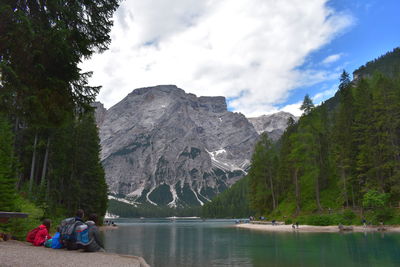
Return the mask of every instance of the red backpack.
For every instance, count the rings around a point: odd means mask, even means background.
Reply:
[[[40,227],[38,227],[34,229],[29,232],[28,233],[26,238],[26,242],[27,241],[31,243],[33,243],[37,233],[40,229]]]

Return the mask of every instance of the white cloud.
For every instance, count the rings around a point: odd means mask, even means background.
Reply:
[[[283,102],[289,97],[290,91],[300,86],[312,84],[337,77],[326,71],[299,69],[308,55],[326,44],[352,23],[352,17],[346,14],[337,13],[327,5],[327,0],[250,0],[246,1],[238,0],[149,0],[143,1],[132,0],[123,2],[115,15],[115,25],[111,33],[112,41],[109,50],[92,58],[81,65],[84,70],[93,70],[94,74],[90,83],[103,86],[98,98],[108,107],[118,102],[135,88],[163,84],[175,84],[186,91],[199,95],[221,95],[233,99],[230,103],[230,107],[247,115],[260,115],[276,109],[275,105]]]
[[[281,109],[279,110],[282,111],[288,112],[298,117],[302,115],[303,111],[301,110],[300,109],[302,102],[298,102],[296,103],[287,105]]]
[[[341,58],[343,54],[341,53],[337,54],[334,54],[327,57],[322,61],[322,65],[323,64],[327,65],[333,63],[337,61]]]
[[[319,105],[320,103],[326,99],[333,97],[336,92],[338,88],[338,84],[336,84],[329,89],[323,91],[316,94],[312,97],[312,101],[313,101],[315,105]]]

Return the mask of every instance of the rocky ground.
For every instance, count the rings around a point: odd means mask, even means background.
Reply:
[[[12,241],[0,242],[0,266],[11,266],[15,267],[24,266],[71,266],[75,267],[82,266],[94,266],[98,267],[105,266],[129,266],[146,267],[148,266],[142,257],[130,256],[98,252],[96,253],[87,253],[79,251],[71,251],[60,249],[59,250],[41,247],[35,247],[28,243],[10,240]]]

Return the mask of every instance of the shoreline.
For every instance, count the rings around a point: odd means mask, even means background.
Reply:
[[[79,267],[80,266],[95,266],[99,267],[106,266],[125,266],[150,267],[142,257],[103,252],[95,252],[69,251],[65,249],[54,249],[42,247],[36,247],[29,243],[20,241],[11,240],[9,241],[0,242],[0,250],[1,266],[46,266],[53,267],[58,265]]]
[[[100,226],[98,227],[99,231],[115,230],[118,229],[118,226],[114,226],[102,225],[104,226]]]
[[[240,224],[235,225],[236,228],[253,230],[271,232],[292,232],[315,233],[340,233],[363,232],[378,232],[382,233],[387,232],[396,233],[400,233],[400,226],[384,226],[385,230],[381,231],[378,230],[379,227],[373,226],[369,226],[365,228],[362,226],[356,226],[352,225],[352,230],[348,230],[342,231],[339,230],[338,226],[320,226],[304,225],[300,225],[298,229],[293,229],[291,225],[271,225],[263,224],[246,223]]]

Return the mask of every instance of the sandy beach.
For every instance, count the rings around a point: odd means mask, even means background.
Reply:
[[[7,266],[20,267],[27,266],[47,266],[51,267],[58,266],[72,266],[76,267],[83,266],[94,266],[98,267],[105,266],[122,266],[145,267],[149,266],[142,257],[99,252],[93,253],[87,253],[79,251],[70,251],[63,249],[55,249],[40,247],[35,247],[26,242],[23,242],[11,240],[12,241],[0,242],[0,266]]]
[[[237,228],[255,230],[275,232],[293,232],[316,233],[321,233],[340,232],[338,226],[318,226],[304,225],[300,225],[298,229],[293,229],[291,225],[271,225],[261,224],[245,223],[243,224],[239,224],[235,225]],[[354,230],[344,232],[374,232],[378,231],[378,227],[370,226],[365,228],[362,226],[352,226]],[[385,226],[385,232],[400,232],[400,227],[396,226],[397,227],[391,226]]]

